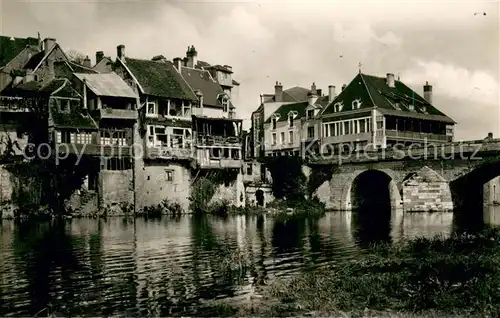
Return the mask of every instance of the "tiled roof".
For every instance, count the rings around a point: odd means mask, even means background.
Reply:
[[[95,74],[99,73],[91,68],[89,68],[85,67],[77,63],[70,61],[68,61],[69,65],[70,65],[74,72],[79,73]]]
[[[319,96],[315,104],[316,105],[318,105],[322,107],[326,107],[328,105],[329,97],[330,96],[321,96],[320,98]]]
[[[54,69],[55,77],[58,78],[72,78],[73,71],[72,69],[66,61],[57,61],[55,62],[54,63]]]
[[[42,87],[41,83],[36,81],[29,81],[31,82],[23,83],[21,84],[14,87],[12,87],[16,90],[31,91],[40,91],[40,90]]]
[[[127,98],[136,98],[137,96],[127,83],[126,83],[115,73],[93,74],[86,74],[76,73],[74,74],[81,82],[85,81],[86,85],[92,92],[98,96],[126,97]]]
[[[217,98],[218,94],[223,94],[224,92],[220,84],[213,80],[208,71],[197,69],[182,67],[181,73],[183,78],[184,78],[191,88],[193,90],[200,90],[203,94],[203,104],[205,105],[217,107],[222,107],[222,105]]]
[[[330,114],[334,112],[334,104],[339,102],[343,103],[342,111],[353,110],[352,102],[357,99],[361,101],[361,109],[376,106],[381,110],[394,115],[399,114],[409,117],[415,117],[442,120],[449,122],[453,122],[453,120],[428,103],[425,99],[411,89],[399,80],[395,80],[394,88],[389,87],[386,82],[386,78],[373,76],[359,73],[323,112],[323,114]],[[414,110],[410,110],[409,105],[414,104]],[[397,102],[399,106],[395,106]]]
[[[295,120],[298,120],[302,118],[305,114],[305,110],[308,105],[308,102],[301,102],[297,103],[291,103],[285,104],[278,108],[273,114],[277,114],[281,115],[277,122],[287,121],[288,119],[288,113],[291,111],[296,111],[297,113],[297,117],[295,117]],[[266,120],[265,124],[271,122],[272,115]]]
[[[229,73],[233,73],[232,71],[225,67],[220,65],[216,65],[212,66],[209,66],[210,69],[212,69],[220,71]]]
[[[40,90],[43,92],[50,94],[54,92],[63,86],[67,84],[67,80],[63,78],[64,79],[55,79],[50,82],[42,88]]]
[[[24,69],[34,70],[39,64],[43,58],[44,56],[44,52],[42,51],[43,52],[39,52],[31,57],[24,67]]]
[[[62,78],[57,78],[44,85],[41,83],[36,81],[32,81],[25,83],[23,83],[13,88],[17,91],[19,90],[26,91],[37,92],[55,97],[63,97],[78,98],[80,97],[76,91],[72,88],[71,84],[68,79]]]
[[[203,69],[201,68],[206,68],[211,66],[210,64],[204,61],[199,60],[197,63],[196,68]]]
[[[283,91],[282,101],[285,102],[298,102],[307,100],[307,95],[310,91],[310,89],[305,88],[297,86],[290,88]],[[274,102],[275,100],[274,94],[264,94],[266,95],[273,96],[266,102]]]
[[[283,91],[283,101],[302,101],[307,100],[307,95],[310,91],[310,89],[305,88],[297,86]]]
[[[27,46],[31,45],[35,46],[38,45],[38,39],[34,38],[14,38],[6,36],[0,36],[0,69],[6,65],[26,48]]]
[[[74,110],[70,113],[64,113],[58,112],[54,106],[50,111],[53,122],[56,128],[75,128],[98,129],[95,122],[89,115],[85,115],[78,110]]]
[[[145,94],[162,97],[171,98],[190,100],[194,101],[198,99],[177,71],[171,62],[166,62],[126,58],[125,59],[125,64],[132,73],[144,90]]]

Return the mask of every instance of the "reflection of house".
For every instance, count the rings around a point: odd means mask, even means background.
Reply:
[[[398,143],[407,146],[414,143],[433,142],[449,142],[453,140],[453,131],[454,121],[435,108],[432,104],[432,87],[426,83],[424,87],[424,99],[399,80],[395,80],[393,74],[389,74],[384,78],[359,73],[324,110],[320,113],[322,124],[322,152],[327,153],[338,152],[340,143],[352,143],[357,150],[372,144],[370,147],[381,148],[390,147]]]

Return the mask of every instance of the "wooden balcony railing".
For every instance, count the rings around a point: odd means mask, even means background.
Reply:
[[[28,108],[27,108],[23,98],[19,97],[0,96],[0,111],[7,112],[29,112],[32,111]]]
[[[242,160],[236,159],[221,159],[219,160],[212,160],[200,162],[200,167],[206,169],[241,169],[243,162]]]
[[[104,119],[118,119],[133,120],[137,120],[138,116],[138,112],[135,110],[122,109],[104,108],[105,109],[100,109],[94,110],[93,115],[99,118]]]
[[[193,151],[190,149],[171,148],[161,147],[147,147],[146,150],[146,158],[151,159],[159,158],[160,159],[183,159],[190,160],[194,158]]]
[[[201,135],[203,136],[198,136],[197,141],[197,145],[208,146],[236,146],[241,147],[242,142],[240,137],[232,136],[227,137],[219,136],[215,136]]]
[[[59,143],[55,145],[55,146],[58,153],[63,154],[69,153],[70,154],[82,154],[92,156],[105,156],[109,157],[113,156],[120,157],[129,157],[133,156],[133,148],[128,145],[105,145],[90,143],[86,144],[68,143]]]
[[[409,132],[405,131],[387,130],[385,132],[386,137],[405,138],[405,139],[416,140],[421,140],[423,141],[424,139],[437,141],[441,141],[445,142],[449,141],[449,136],[437,134],[429,133]]]

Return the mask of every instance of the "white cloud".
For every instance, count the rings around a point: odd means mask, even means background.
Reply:
[[[472,71],[450,64],[443,64],[433,61],[427,61],[417,60],[414,66],[402,73],[405,80],[410,83],[422,85],[425,81],[429,81],[433,86],[436,94],[443,94],[453,98],[469,100],[470,102],[494,105],[498,105],[499,101],[498,98],[499,84],[492,76],[485,72],[481,71]]]

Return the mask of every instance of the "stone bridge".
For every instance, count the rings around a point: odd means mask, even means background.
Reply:
[[[320,170],[326,177],[314,193],[328,208],[338,210],[351,210],[359,208],[364,205],[389,204],[394,208],[401,208],[405,211],[447,211],[459,209],[474,209],[482,207],[484,185],[492,179],[500,175],[500,139],[490,139],[435,145],[427,145],[411,148],[336,155],[330,158],[309,158],[303,170],[308,178]]]

